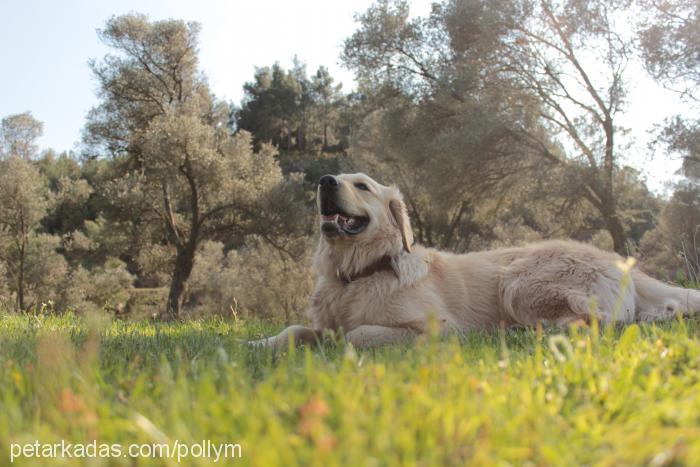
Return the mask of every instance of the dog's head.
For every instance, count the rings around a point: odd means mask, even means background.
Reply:
[[[331,244],[373,243],[376,247],[384,243],[386,251],[381,254],[393,254],[392,250],[404,250],[411,252],[413,237],[406,207],[397,188],[382,185],[361,172],[356,174],[325,175],[319,179],[317,201],[320,217],[320,226],[323,237]]]

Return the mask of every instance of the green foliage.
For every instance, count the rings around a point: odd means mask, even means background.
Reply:
[[[648,0],[637,0],[642,11],[637,20],[637,29],[642,57],[647,71],[662,85],[679,93],[684,100],[692,105],[696,111],[700,100],[700,58],[700,10],[695,0],[683,0],[659,2]],[[678,115],[667,120],[658,138],[672,151],[680,153],[684,158],[684,173],[692,179],[700,179],[700,123],[692,113],[688,115]]]
[[[546,465],[691,465],[700,455],[699,421],[700,401],[700,323],[695,320],[654,325],[633,325],[600,333],[592,329],[573,329],[567,333],[519,331],[497,334],[474,333],[444,341],[427,338],[412,346],[391,346],[363,352],[339,344],[275,355],[245,347],[239,340],[271,331],[252,321],[209,320],[175,324],[112,322],[91,318],[2,315],[0,319],[0,459],[8,460],[10,443],[86,442],[94,439],[107,443],[199,442],[204,439],[242,444],[242,465],[366,465],[370,458],[380,465],[492,465],[500,463]],[[167,465],[171,459],[110,459],[113,465]],[[188,465],[210,465],[212,459],[184,459]],[[65,459],[66,465],[82,465],[85,460]],[[32,465],[32,459],[19,459],[19,465]]]
[[[64,289],[69,268],[65,258],[57,251],[60,245],[60,239],[54,235],[32,233],[28,238],[27,246],[22,255],[23,262],[24,290],[24,305],[18,308],[24,310],[29,308],[38,307],[43,303],[50,301],[58,302],[65,306],[66,302],[61,299]],[[19,267],[20,257],[19,250],[12,250],[13,255],[8,262],[14,277],[16,280]],[[15,295],[19,293],[18,289],[14,288]]]
[[[671,153],[682,155],[683,159],[683,164],[682,171],[685,176],[699,184],[700,182],[700,121],[694,119],[678,115],[666,120],[664,127],[658,136],[656,143],[663,143]]]
[[[678,185],[670,201],[664,208],[659,217],[658,225],[644,235],[640,244],[640,250],[643,255],[643,264],[651,273],[669,280],[677,280],[697,282],[700,277],[700,186],[690,183],[684,183]]]
[[[589,202],[612,238],[614,249],[623,254],[627,249],[628,232],[620,218],[618,189],[614,182],[618,168],[617,116],[625,102],[624,72],[632,48],[620,25],[627,13],[625,2],[579,1],[566,2],[492,1],[446,1],[435,4],[428,18],[410,18],[408,2],[383,0],[377,2],[358,18],[358,29],[345,43],[343,61],[356,72],[364,92],[371,96],[376,109],[383,113],[382,130],[374,132],[374,141],[360,145],[360,150],[378,148],[378,158],[389,159],[395,172],[433,174],[437,180],[401,180],[403,190],[422,185],[435,198],[429,207],[409,206],[412,215],[420,221],[418,236],[427,243],[460,249],[467,243],[454,233],[475,220],[464,215],[468,207],[479,203],[478,194],[487,193],[489,197],[507,196],[515,180],[547,172],[550,183],[557,184],[556,176],[567,171],[569,195]],[[428,218],[433,213],[438,213],[438,219]],[[590,66],[589,59],[601,66]]]
[[[126,237],[171,246],[175,251],[171,269],[170,291],[165,313],[172,318],[180,313],[186,285],[194,264],[195,252],[202,241],[232,235],[242,236],[251,233],[249,226],[257,222],[261,211],[283,211],[295,206],[268,203],[272,192],[285,183],[273,148],[266,143],[253,151],[251,135],[243,130],[232,136],[227,126],[229,106],[213,97],[203,76],[198,72],[197,45],[199,26],[174,20],[150,22],[145,15],[130,14],[111,18],[99,35],[115,54],[90,64],[99,84],[101,102],[89,115],[85,141],[98,153],[114,160],[111,175],[103,186],[101,195],[121,213],[126,213],[128,223],[135,216],[146,229],[136,228],[134,234],[127,232]],[[119,215],[111,218],[112,225],[123,226]],[[129,252],[132,260],[142,256],[136,249]]]
[[[32,116],[31,111],[7,116],[0,123],[0,159],[4,159],[10,157],[15,157],[26,160],[30,160],[36,155],[38,148],[35,140],[43,134],[43,124]]]
[[[24,310],[32,304],[36,305],[46,288],[65,272],[65,260],[56,251],[59,241],[58,237],[42,234],[38,230],[40,221],[44,216],[49,202],[44,182],[39,172],[30,160],[12,154],[8,159],[0,160],[0,261],[6,264],[5,271],[10,290],[15,297],[15,309]]]
[[[516,94],[505,92],[505,83],[497,72],[499,65],[497,43],[472,31],[470,27],[479,22],[481,31],[495,32],[499,28],[493,14],[501,5],[484,4],[482,9],[471,3],[452,15],[452,4],[436,5],[429,17],[410,19],[407,2],[378,2],[358,17],[358,29],[345,43],[343,59],[355,72],[367,97],[365,117],[356,124],[349,152],[352,158],[346,165],[367,171],[386,183],[396,183],[404,193],[418,241],[424,244],[461,251],[492,241],[494,210],[510,203],[515,192],[524,190],[522,183],[532,182],[522,174],[547,173],[552,165],[536,159],[533,152],[522,139],[522,129],[531,127],[535,110],[516,98]]]
[[[0,161],[0,219],[4,232],[13,237],[24,235],[36,227],[45,214],[47,205],[46,192],[44,181],[35,166],[29,161],[16,157]]]
[[[289,324],[302,320],[313,288],[313,276],[311,268],[311,257],[313,247],[309,239],[286,239],[283,244],[272,245],[258,237],[248,237],[244,247],[226,252],[223,244],[215,242],[205,242],[198,252],[188,287],[189,298],[185,301],[193,313],[201,315],[214,314],[229,316],[233,314]]]
[[[649,0],[638,0],[639,5],[644,13],[638,17],[638,30],[642,55],[647,69],[656,79],[667,87],[681,91],[685,97],[697,99],[700,85],[700,72],[697,53],[700,49],[700,11],[695,0],[676,0],[672,2],[660,2]]]
[[[77,267],[71,270],[70,275],[66,279],[65,296],[61,304],[63,309],[69,309],[81,312],[91,311],[95,309],[112,311],[117,314],[124,312],[134,283],[134,277],[128,272],[124,263],[116,258],[109,258],[103,265],[87,270],[81,267]]]
[[[320,67],[310,80],[307,75],[305,66],[295,59],[294,69],[286,71],[277,63],[270,67],[264,67],[256,69],[254,80],[243,85],[245,96],[240,108],[233,111],[234,123],[237,130],[245,130],[251,132],[254,136],[256,143],[268,142],[284,151],[294,150],[303,151],[340,149],[342,133],[340,113],[344,103],[340,84],[336,84],[326,68]]]
[[[80,163],[72,154],[64,153],[57,156],[53,151],[47,150],[37,162],[36,166],[41,173],[52,195],[46,216],[42,220],[42,225],[48,233],[64,236],[83,228],[85,221],[93,217],[92,207],[89,202],[94,190],[90,183],[86,178],[83,168]]]

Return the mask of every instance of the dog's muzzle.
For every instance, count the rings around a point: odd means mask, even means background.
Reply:
[[[325,175],[320,178],[318,186],[318,192],[321,220],[321,229],[324,234],[328,236],[334,236],[343,234],[350,235],[356,235],[363,231],[369,223],[369,218],[365,216],[359,216],[351,215],[346,212],[339,206],[338,195],[340,187],[340,181],[334,175]]]

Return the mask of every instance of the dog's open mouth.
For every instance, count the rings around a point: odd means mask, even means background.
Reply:
[[[350,215],[344,212],[328,197],[322,197],[321,204],[321,229],[325,234],[332,235],[343,233],[354,235],[358,234],[364,230],[369,223],[369,218],[365,216],[356,216]]]

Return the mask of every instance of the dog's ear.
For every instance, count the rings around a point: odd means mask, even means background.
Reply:
[[[399,196],[394,198],[389,201],[389,210],[401,234],[404,250],[410,253],[412,250],[413,238],[413,234],[406,206]]]

